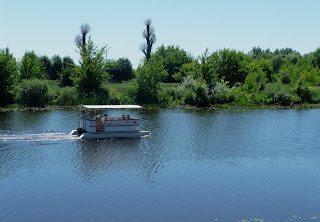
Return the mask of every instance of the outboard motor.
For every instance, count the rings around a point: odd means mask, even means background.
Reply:
[[[77,131],[79,136],[83,133],[86,133],[86,130],[85,130],[80,127],[76,129],[78,130]]]

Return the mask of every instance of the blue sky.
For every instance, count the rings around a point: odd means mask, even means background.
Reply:
[[[226,0],[222,1],[208,0],[189,1],[185,0],[164,0],[160,1],[146,0],[135,1],[123,0],[119,1],[97,0],[88,1],[80,0],[57,0],[53,1],[33,0],[0,0],[0,25],[1,29],[0,42],[0,49],[8,46],[16,58],[20,59],[26,51],[34,50],[38,55],[46,55],[50,57],[56,54],[63,56],[71,56],[76,62],[79,58],[74,42],[74,38],[79,32],[79,27],[84,23],[88,23],[91,27],[91,37],[95,44],[100,46],[109,45],[108,58],[115,59],[126,56],[132,62],[135,69],[143,57],[143,53],[139,49],[140,44],[144,42],[142,35],[145,20],[151,17],[157,39],[153,51],[162,44],[167,45],[178,45],[195,56],[202,54],[207,47],[210,52],[224,48],[230,48],[246,52],[250,51],[255,46],[259,46],[264,49],[268,48],[272,49],[290,47],[303,54],[311,52],[320,47],[320,38],[319,15],[320,1],[316,0]]]

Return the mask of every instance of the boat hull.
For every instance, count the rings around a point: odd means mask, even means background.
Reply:
[[[77,130],[72,130],[74,131],[71,131],[70,135],[76,135],[80,137],[78,138],[81,139],[87,139],[85,140],[94,139],[100,139],[119,138],[136,138],[147,137],[151,135],[150,131],[144,131],[126,132],[103,132],[87,133],[83,133],[79,136]]]

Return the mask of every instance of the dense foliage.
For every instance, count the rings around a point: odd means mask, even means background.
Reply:
[[[17,87],[16,98],[19,103],[25,106],[36,107],[44,107],[48,102],[48,85],[45,81],[37,79],[33,79],[29,80],[23,80]]]
[[[80,33],[76,36],[75,41],[80,57],[79,64],[75,64],[71,57],[56,55],[50,58],[45,55],[39,56],[33,51],[27,51],[18,62],[8,48],[0,50],[0,106],[16,103],[25,106],[70,105],[76,105],[80,103],[95,104],[126,104],[130,103],[149,104],[162,107],[173,106],[191,106],[208,107],[220,104],[252,106],[261,105],[271,105],[292,106],[296,104],[320,104],[320,48],[310,53],[303,55],[290,48],[277,49],[273,51],[254,47],[247,53],[231,49],[220,49],[210,53],[208,49],[201,55],[195,58],[186,50],[174,45],[160,45],[152,55],[152,48],[155,41],[155,35],[151,20],[147,20],[143,36],[146,41],[145,45],[141,48],[146,57],[135,71],[132,67],[131,61],[125,57],[114,60],[106,60],[104,56],[107,47],[98,48],[87,34],[92,30],[88,24],[83,24],[80,28]]]
[[[3,50],[0,50],[0,105],[4,105],[10,102],[11,98],[10,91],[12,89],[13,85],[14,79],[18,74],[18,67],[16,61],[13,56],[10,52],[8,48],[7,48]]]
[[[182,82],[178,80],[180,79],[179,78],[175,79],[174,76],[175,74],[180,72],[183,65],[191,63],[193,60],[192,56],[184,50],[179,48],[179,46],[170,45],[166,47],[163,45],[161,45],[154,54],[163,58],[164,60],[164,67],[168,74],[166,78],[162,81],[165,82]]]

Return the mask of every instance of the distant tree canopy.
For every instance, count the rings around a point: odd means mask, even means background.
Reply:
[[[126,81],[130,80],[134,78],[134,74],[132,69],[132,65],[129,59],[127,58],[119,58],[119,59],[115,61],[113,60],[107,62],[107,71],[110,75],[110,81],[113,82],[119,82]]]
[[[46,78],[49,78],[50,80],[52,73],[52,60],[47,56],[43,55],[45,56],[40,56],[39,58],[42,64],[42,68],[44,73],[45,73]]]
[[[62,72],[63,66],[62,58],[58,55],[54,55],[52,58],[52,69],[51,69],[52,71],[50,77],[51,80],[55,80],[59,79]]]
[[[178,80],[173,77],[174,75],[175,74],[180,72],[183,65],[186,64],[190,63],[193,61],[193,57],[188,53],[184,50],[182,49],[178,46],[170,45],[166,47],[163,45],[161,45],[154,54],[163,58],[164,58],[164,67],[168,74],[168,76],[162,81],[165,82],[180,82],[182,81],[178,79]]]
[[[73,59],[68,56],[64,56],[62,60],[62,71],[60,77],[60,84],[63,86],[72,86],[73,84],[73,82],[71,78],[74,70],[75,69],[75,65]]]

